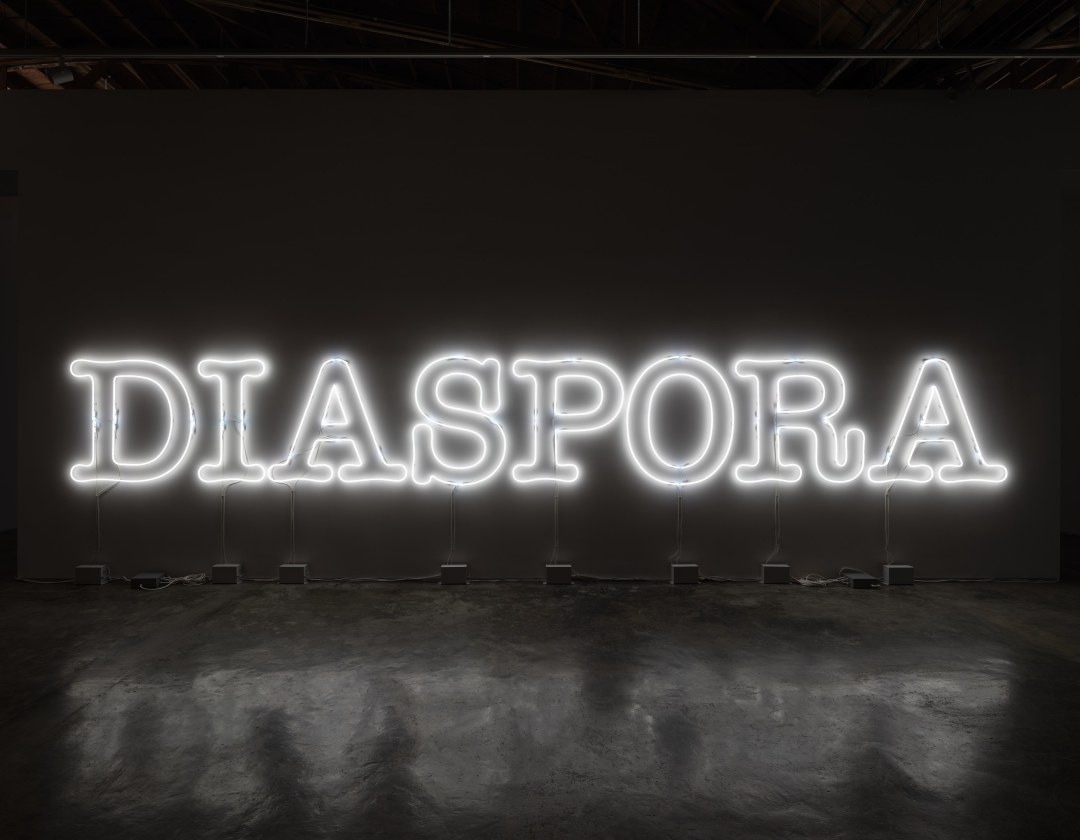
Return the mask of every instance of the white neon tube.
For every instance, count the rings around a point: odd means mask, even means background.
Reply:
[[[199,362],[197,368],[199,375],[205,378],[217,378],[219,385],[220,411],[219,419],[220,435],[219,460],[215,463],[205,463],[200,466],[197,474],[200,480],[208,483],[231,482],[257,482],[264,479],[266,470],[262,465],[248,463],[246,451],[247,419],[247,409],[245,384],[247,380],[262,377],[266,371],[267,365],[262,359],[249,358],[228,360],[214,359],[204,359]],[[236,435],[229,435],[230,427],[235,429]]]
[[[935,479],[944,484],[980,482],[985,483],[1000,483],[1006,481],[1009,472],[1004,465],[988,463],[983,456],[950,366],[941,358],[928,358],[919,366],[911,392],[899,416],[895,431],[885,452],[883,463],[869,467],[868,478],[875,483],[907,482],[925,484]],[[950,448],[953,463],[938,465],[936,472],[929,464],[916,461],[918,449],[925,444],[943,444]]]
[[[561,435],[594,432],[605,428],[615,420],[622,406],[624,395],[623,383],[610,365],[592,359],[568,358],[540,360],[521,358],[513,361],[512,370],[515,376],[533,380],[533,456],[531,461],[516,463],[511,470],[512,478],[519,483],[546,482],[572,483],[577,481],[581,472],[578,465],[562,458],[565,450],[558,440]],[[578,379],[589,384],[596,395],[592,405],[576,410],[565,409],[561,398],[562,384],[571,379]]]
[[[783,461],[783,434],[795,431],[809,435],[812,451],[809,466],[820,480],[831,483],[850,483],[862,474],[865,462],[865,430],[853,426],[840,433],[833,422],[845,403],[846,387],[840,371],[829,362],[810,359],[783,359],[765,360],[741,359],[736,362],[735,371],[740,377],[752,379],[755,387],[754,426],[756,457],[753,462],[736,465],[735,479],[742,483],[778,482],[793,483],[800,481],[803,471],[800,465]],[[783,383],[796,379],[810,380],[817,384],[820,396],[815,404],[807,406],[784,405]]]
[[[168,476],[183,462],[195,433],[195,413],[186,385],[177,372],[162,363],[145,359],[100,360],[76,359],[68,366],[72,376],[90,379],[91,387],[90,415],[91,457],[89,463],[72,465],[69,476],[78,483],[103,480],[133,483],[156,481]],[[119,387],[123,379],[137,379],[150,382],[160,390],[168,406],[169,424],[166,438],[159,453],[143,462],[127,462],[120,459],[119,452],[123,411]],[[111,428],[106,437],[106,452],[103,460],[99,456],[103,409],[110,411]],[[102,468],[108,470],[108,475],[101,475]]]
[[[270,479],[281,482],[302,481],[325,483],[334,479],[334,471],[329,465],[316,462],[319,444],[326,442],[345,442],[351,446],[355,460],[338,466],[337,479],[345,483],[381,482],[401,482],[407,478],[407,469],[403,464],[391,462],[385,457],[349,362],[338,357],[323,363],[318,372],[300,420],[288,457],[270,468]]]
[[[683,486],[704,482],[716,474],[727,460],[733,441],[735,420],[733,399],[727,382],[719,371],[703,359],[687,355],[673,355],[658,360],[647,366],[635,380],[627,399],[626,438],[629,453],[636,467],[653,481],[674,486]],[[687,378],[697,386],[704,395],[707,417],[705,438],[697,455],[681,463],[670,461],[661,455],[656,445],[652,418],[658,393],[664,386],[678,378]]]
[[[491,357],[482,361],[471,357],[457,356],[436,359],[428,363],[418,375],[414,389],[414,401],[419,411],[428,420],[414,426],[412,432],[413,461],[412,476],[414,483],[426,485],[433,481],[454,486],[480,484],[498,473],[506,457],[507,443],[505,431],[494,417],[501,407],[500,381],[501,373],[499,361]],[[478,445],[478,455],[473,461],[456,462],[440,456],[439,437],[453,434],[474,437]],[[443,396],[442,387],[455,378],[471,381],[477,387],[477,408]]]

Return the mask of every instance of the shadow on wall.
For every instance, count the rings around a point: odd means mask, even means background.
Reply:
[[[17,531],[14,529],[0,532],[0,579],[6,580],[16,577],[17,573]]]
[[[7,299],[0,309],[0,374],[4,402],[0,417],[0,440],[4,441],[0,448],[0,530],[15,528],[16,521],[16,414],[15,405],[16,383],[16,300],[15,264],[17,173],[12,170],[0,170],[0,287],[8,290]]]
[[[1063,582],[1080,583],[1080,535],[1062,532],[1061,536],[1061,568],[1060,577]]]
[[[1066,432],[1071,418],[1076,416],[1078,398],[1077,385],[1071,362],[1080,356],[1080,333],[1070,321],[1075,321],[1080,305],[1080,170],[1073,170],[1066,174],[1064,196],[1062,242],[1062,305],[1060,309],[1062,321],[1061,389],[1062,393],[1061,529],[1061,580],[1080,581],[1080,460],[1080,449],[1074,437]]]

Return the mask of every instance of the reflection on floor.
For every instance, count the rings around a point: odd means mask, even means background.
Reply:
[[[7,583],[0,586],[0,738],[4,836],[81,838],[324,838],[739,837],[956,838],[1076,837],[1080,805],[1080,586],[938,585],[885,591],[817,590],[740,584],[695,586],[482,584],[448,589],[426,584],[193,587],[141,593],[119,585],[80,588]]]

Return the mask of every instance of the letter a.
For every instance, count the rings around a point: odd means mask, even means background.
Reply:
[[[936,478],[943,483],[979,482],[1000,483],[1007,478],[1007,469],[1001,465],[987,463],[983,457],[950,367],[944,360],[933,358],[924,361],[917,375],[915,384],[881,464],[870,467],[868,474],[870,481],[877,483],[904,482],[929,483],[935,476],[931,465],[914,461],[918,448],[925,444],[945,444],[952,449],[953,463],[938,466]]]
[[[298,427],[288,458],[270,468],[270,479],[281,482],[296,481],[329,482],[333,477],[333,470],[330,465],[317,463],[319,445],[325,442],[345,442],[351,444],[356,460],[339,466],[337,473],[339,480],[349,483],[373,481],[401,482],[406,478],[407,471],[405,465],[388,462],[377,439],[349,363],[342,359],[330,359],[321,366]]]

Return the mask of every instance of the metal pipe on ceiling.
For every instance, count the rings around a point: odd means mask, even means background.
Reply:
[[[865,50],[887,31],[913,3],[915,0],[907,0],[896,5],[881,19],[873,29],[865,35],[858,45],[858,49]],[[858,59],[849,57],[843,59],[819,84],[814,91],[820,95],[849,67]]]
[[[1042,25],[1021,42],[1019,46],[1026,49],[1034,47],[1057,32],[1077,17],[1080,10],[1080,2],[1075,6],[1066,8],[1053,19]],[[984,69],[976,76],[975,83],[980,85],[1005,67],[1008,63],[1008,58],[1002,57],[992,65]]]
[[[840,61],[878,60],[894,61],[898,60],[969,61],[1038,59],[1047,60],[1080,60],[1080,49],[1062,49],[998,48],[975,50],[935,49],[769,49],[757,50],[739,49],[640,51],[520,50],[479,50],[475,49],[403,51],[399,50],[207,50],[136,50],[120,48],[87,49],[9,48],[0,50],[0,63],[8,65],[30,65],[50,62],[110,60],[188,62],[266,60],[404,60],[413,59],[436,60],[500,60],[537,61],[567,59],[641,61],[817,60]]]

